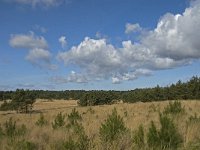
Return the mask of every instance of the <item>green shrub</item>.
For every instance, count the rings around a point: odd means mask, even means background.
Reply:
[[[138,129],[139,130],[136,130],[133,137],[133,141],[137,146],[141,148],[142,147],[144,146],[144,130],[142,125],[140,125]]]
[[[78,111],[77,112],[75,108],[73,108],[72,111],[68,116],[68,120],[71,125],[73,125],[79,121],[83,120],[82,119],[82,118]]]
[[[11,102],[7,102],[6,100],[1,104],[0,109],[2,111],[6,111],[14,109],[13,108]]]
[[[121,134],[127,130],[123,121],[123,118],[118,115],[117,112],[116,108],[113,109],[115,110],[113,110],[111,115],[109,115],[105,122],[101,124],[100,131],[99,130],[100,136],[101,141],[106,142],[106,141],[109,142],[114,140]]]
[[[61,112],[59,113],[58,113],[54,120],[54,122],[52,124],[53,129],[56,129],[64,126],[65,124],[65,117]]]
[[[66,150],[78,150],[78,143],[71,138],[68,138],[70,139],[63,144],[63,145]]]
[[[10,118],[9,119],[9,120],[5,122],[4,127],[4,132],[2,128],[0,130],[2,130],[2,133],[6,136],[12,139],[16,137],[17,136],[24,136],[26,134],[27,130],[26,126],[23,124],[21,126],[17,126],[16,123],[17,122],[12,120],[14,119]]]
[[[89,148],[89,143],[90,141],[87,135],[85,134],[81,134],[78,139],[78,146],[80,150],[88,150]]]
[[[178,132],[178,131],[173,122],[170,118],[165,115],[160,114],[160,120],[161,128],[159,132],[159,137],[161,144],[162,149],[168,148],[175,149],[179,146],[178,145],[182,143],[183,142],[183,138],[182,137]]]
[[[18,143],[16,144],[14,149],[19,150],[36,150],[37,148],[36,144],[33,143],[25,140],[21,140],[23,141],[16,142]]]
[[[169,102],[168,106],[164,108],[164,112],[162,113],[167,114],[176,114],[181,113],[185,111],[185,110],[184,106],[183,108],[181,102],[179,101],[175,101],[173,102]]]
[[[151,125],[147,134],[147,140],[148,146],[154,149],[159,146],[160,143],[159,142],[160,139],[159,138],[158,132],[155,125],[153,121],[151,121]]]
[[[68,126],[69,131],[71,131],[71,136],[68,141],[64,143],[64,147],[67,149],[84,150],[88,150],[89,148],[89,141],[90,143],[89,139],[84,130],[84,128],[81,123],[76,122],[72,125]]]
[[[26,126],[23,124],[21,126],[17,128],[16,135],[19,136],[24,136],[26,134],[27,130]]]
[[[70,134],[71,132],[71,139],[69,139],[66,143],[65,141],[64,147],[67,149],[83,150],[87,150],[89,146],[89,139],[87,135],[85,133],[84,128],[82,124],[79,122],[82,120],[82,116],[79,113],[75,108],[73,108],[71,113],[68,116],[68,120],[69,122],[66,127],[67,127],[67,128],[69,132]],[[72,140],[73,139],[75,140]]]
[[[47,125],[48,123],[48,122],[45,118],[43,114],[44,113],[40,113],[40,117],[36,122],[35,124],[38,126],[42,127],[43,126]]]
[[[173,122],[168,116],[164,114],[165,115],[160,114],[160,122],[161,126],[160,130],[157,130],[153,122],[151,124],[151,128],[150,126],[149,131],[147,135],[147,142],[149,146],[150,147],[156,149],[154,148],[161,149],[177,149],[179,145],[183,142],[183,138],[182,137],[178,132],[178,131]]]
[[[5,129],[5,132],[6,136],[10,137],[14,137],[16,135],[17,131],[16,125],[16,121],[13,121],[12,117],[11,119],[10,117],[8,122],[7,120],[4,125]]]

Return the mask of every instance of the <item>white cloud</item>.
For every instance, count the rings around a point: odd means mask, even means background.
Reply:
[[[159,21],[156,28],[150,31],[146,34],[142,35],[141,39],[138,43],[134,43],[130,41],[122,41],[122,47],[118,48],[114,47],[112,44],[108,44],[105,39],[99,39],[97,40],[86,37],[78,46],[74,46],[69,50],[65,52],[60,52],[57,57],[65,63],[65,65],[74,65],[80,69],[79,76],[87,77],[88,81],[92,80],[107,79],[111,78],[113,83],[120,83],[123,81],[134,80],[141,76],[149,76],[156,70],[169,69],[188,64],[195,59],[200,59],[200,41],[199,43],[200,35],[200,0],[199,0],[194,3],[181,14],[174,15],[169,13],[163,16]],[[140,24],[126,24],[126,33],[128,33],[141,30]],[[75,80],[71,80],[72,83]],[[70,73],[69,77],[72,75]]]
[[[138,69],[139,68],[147,68],[152,70],[165,69],[173,68],[180,65],[180,64],[184,62],[182,60],[178,61],[175,61],[174,59],[166,57],[160,57],[150,49],[141,44],[132,44],[132,42],[130,41],[123,41],[122,44],[123,47],[121,49],[122,57],[127,64],[128,65],[129,63],[129,67],[132,68]]]
[[[200,0],[198,0],[194,2],[193,1],[190,7],[185,9],[185,11],[181,14],[175,14],[175,15],[168,13],[163,16],[158,22],[157,27],[153,30],[148,31],[148,34],[142,35],[141,39],[138,43],[134,43],[130,41],[122,41],[122,48],[117,48],[110,44],[107,44],[105,39],[100,39],[96,40],[87,38],[77,46],[72,47],[69,51],[59,54],[59,58],[64,61],[66,65],[74,64],[79,67],[81,71],[80,74],[86,75],[89,79],[93,80],[100,79],[106,79],[111,78],[113,83],[120,83],[123,81],[136,79],[141,76],[151,75],[153,71],[158,70],[175,68],[176,67],[186,65],[193,61],[195,59],[200,59],[200,41],[199,43],[200,35]],[[126,24],[126,33],[140,31],[143,29],[137,24]]]
[[[135,24],[127,23],[125,27],[125,33],[128,34],[135,32],[141,31],[142,29],[138,23]]]
[[[9,42],[10,46],[14,47],[15,48],[33,49],[36,48],[44,48],[44,49],[48,48],[48,45],[45,39],[43,38],[45,37],[39,36],[41,37],[35,36],[33,32],[28,33],[30,34],[21,34],[11,35],[11,38]]]
[[[133,80],[142,75],[149,74],[149,73],[145,72],[145,67],[143,70],[143,72],[141,72],[142,69],[140,69],[141,74],[137,68],[142,68],[147,66],[146,64],[152,63],[153,66],[153,61],[149,60],[148,55],[145,50],[143,52],[139,47],[137,51],[137,46],[135,46],[129,41],[123,42],[123,47],[120,49],[115,48],[112,44],[107,44],[105,39],[95,40],[87,37],[77,46],[72,47],[69,51],[64,52],[60,52],[57,57],[60,60],[64,61],[65,65],[69,65],[72,64],[78,66],[81,70],[80,74],[85,77],[87,77],[87,81],[92,80],[107,79],[112,78],[113,83],[120,83],[124,80]],[[145,62],[144,64],[141,64],[141,60]],[[71,78],[72,73],[68,76]],[[70,80],[72,81],[76,81],[78,80]]]
[[[101,77],[102,78],[107,78],[120,68],[121,64],[121,59],[118,53],[112,45],[107,44],[105,39],[94,40],[87,37],[86,37],[83,42],[82,42],[77,46],[72,47],[69,51],[64,52],[60,52],[58,55],[58,59],[63,61],[67,65],[72,64],[76,65],[81,68],[83,68],[83,71],[89,75],[94,77],[97,78]]]
[[[60,5],[67,1],[68,0],[6,0],[4,1],[20,4],[25,5],[29,5],[33,7],[37,7],[37,6],[46,8],[59,6]]]
[[[155,54],[149,49],[140,44],[134,44],[130,41],[122,41],[122,48],[115,48],[112,44],[107,44],[105,39],[99,39],[97,40],[86,37],[78,46],[74,46],[69,50],[65,52],[60,52],[57,57],[57,58],[65,63],[65,65],[74,65],[80,68],[81,72],[80,71],[79,77],[87,77],[87,81],[93,80],[106,79],[112,78],[112,83],[120,83],[123,81],[134,80],[141,76],[151,75],[153,70],[167,69],[175,67],[182,64],[184,61],[176,61],[170,58],[166,57],[159,57]],[[73,79],[71,80],[66,80],[69,82],[78,81],[74,79],[71,73],[68,77]]]
[[[84,83],[88,82],[87,78],[85,78],[87,77],[81,74],[76,73],[75,71],[71,71],[70,75],[67,77],[67,81],[70,82],[83,83]]]
[[[148,76],[152,74],[152,71],[147,69],[136,69],[135,71],[129,72],[124,72],[123,74],[119,74],[113,77],[112,78],[112,83],[114,84],[118,84],[122,82],[123,81],[127,81],[134,80],[141,76]]]
[[[35,49],[31,49],[29,52],[29,53],[26,57],[26,59],[33,62],[38,59],[42,59],[47,62],[51,61],[50,60],[50,57],[51,55],[49,51],[47,50],[36,48]]]
[[[15,48],[22,48],[28,50],[28,55],[24,58],[28,61],[34,65],[36,65],[42,68],[45,68],[53,70],[57,68],[56,66],[51,63],[51,54],[49,50],[48,49],[48,45],[44,37],[40,37],[36,36],[33,32],[30,32],[30,34],[21,34],[11,35],[11,38],[9,42],[10,46],[14,47]]]
[[[63,48],[65,48],[67,44],[66,37],[65,36],[61,36],[58,40],[62,47]]]
[[[27,60],[33,64],[34,65],[36,65],[42,68],[46,68],[52,70],[58,69],[56,68],[58,67],[52,64],[51,63],[51,54],[48,50],[36,48],[35,49],[31,49],[26,57],[26,61]]]
[[[121,79],[118,77],[112,77],[112,83],[115,84],[120,84],[121,83]]]
[[[168,57],[175,60],[197,59],[200,58],[200,41],[199,43],[200,35],[200,2],[199,0],[195,2],[195,4],[186,9],[185,10],[183,14],[178,14],[174,15],[169,13],[163,16],[158,23],[156,28],[152,31],[148,32],[150,33],[142,39],[142,44],[156,54],[161,57]]]
[[[79,83],[87,83],[89,81],[85,75],[74,72],[76,71],[71,71],[69,75],[67,76],[56,76],[51,78],[50,81],[55,82],[53,83],[57,83],[59,84],[72,82]]]

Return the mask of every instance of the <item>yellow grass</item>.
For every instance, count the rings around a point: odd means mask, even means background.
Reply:
[[[160,102],[152,102],[144,103],[140,102],[131,104],[123,103],[125,104],[119,104],[107,105],[88,107],[81,107],[77,105],[77,101],[73,100],[55,100],[51,101],[47,100],[37,100],[34,106],[34,112],[31,114],[18,114],[13,111],[5,111],[7,112],[0,111],[0,124],[4,124],[10,117],[17,121],[17,124],[25,124],[29,130],[29,134],[26,135],[28,140],[38,144],[41,149],[53,149],[52,145],[56,142],[67,139],[69,135],[63,130],[53,130],[51,124],[58,113],[61,112],[64,114],[69,114],[74,107],[77,109],[82,116],[83,120],[82,122],[85,129],[87,135],[91,138],[91,137],[98,142],[98,138],[99,128],[102,122],[107,118],[108,114],[111,114],[113,108],[116,108],[119,115],[122,116],[127,127],[133,131],[141,124],[143,124],[146,134],[151,121],[152,119],[158,127],[159,125],[159,116],[158,112],[163,110],[163,108],[167,106],[169,102],[168,101]],[[197,114],[197,116],[200,116],[200,101],[193,100],[191,101],[181,101],[182,105],[185,107],[186,113],[183,115],[176,117],[175,122],[180,131],[184,137],[184,144],[186,145],[197,137],[200,138],[200,125],[198,124],[187,125],[186,122],[191,115]],[[41,128],[35,125],[35,123],[38,119],[41,113],[43,113],[45,117],[50,123],[46,126]],[[94,112],[92,114],[89,110],[91,107]],[[0,149],[5,147],[1,145]]]

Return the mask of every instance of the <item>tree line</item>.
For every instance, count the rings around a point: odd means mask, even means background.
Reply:
[[[19,92],[20,91],[26,95],[25,97],[29,97],[30,95],[35,98],[32,99],[50,99],[48,100],[55,99],[63,99],[68,100],[70,99],[79,100],[79,104],[82,106],[92,105],[111,104],[114,102],[121,100],[131,103],[140,101],[143,102],[157,101],[172,100],[177,100],[181,99],[186,100],[191,99],[200,99],[200,77],[194,76],[188,81],[183,83],[180,79],[177,83],[164,87],[162,87],[158,85],[156,87],[150,88],[137,89],[128,91],[113,91],[93,90],[89,91],[81,90],[70,90],[60,91],[28,90],[18,89],[15,91],[0,91],[0,99],[1,101],[9,99],[13,100]],[[27,98],[25,99],[29,99],[31,98]]]

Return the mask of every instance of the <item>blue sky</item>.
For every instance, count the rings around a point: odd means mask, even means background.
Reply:
[[[0,90],[14,90],[20,88],[54,90],[81,89],[89,90],[93,89],[114,90],[130,90],[136,88],[150,87],[158,85],[165,86],[178,81],[180,79],[185,81],[194,75],[200,76],[200,0],[170,0],[166,1],[154,0],[68,0],[0,0]]]

